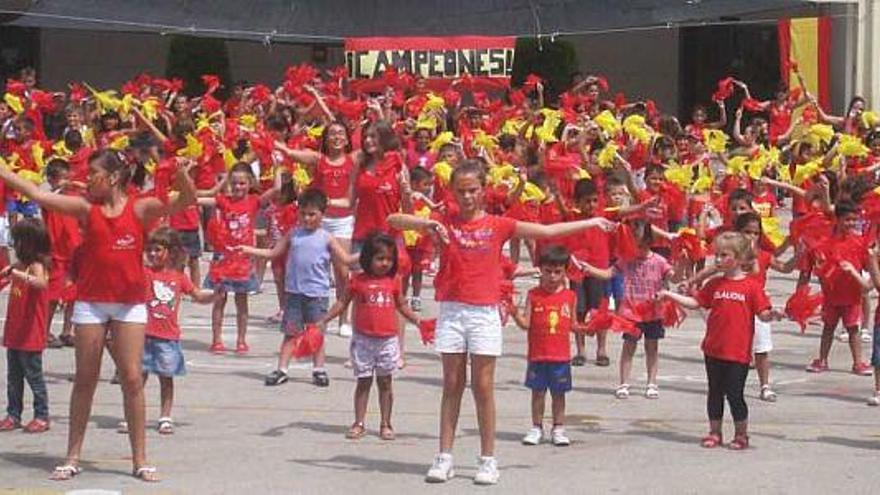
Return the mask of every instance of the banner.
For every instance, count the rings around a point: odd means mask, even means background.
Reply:
[[[779,21],[778,26],[781,76],[783,81],[788,81],[791,88],[798,85],[793,64],[796,64],[805,82],[807,91],[816,96],[819,104],[825,111],[829,111],[830,103],[830,60],[831,38],[831,20],[827,17],[811,18],[785,19]]]
[[[515,37],[458,36],[454,37],[379,37],[347,39],[345,43],[345,56],[349,79],[354,89],[364,91],[382,90],[380,85],[368,82],[381,79],[387,68],[392,67],[401,73],[405,72],[425,78],[428,86],[434,89],[442,89],[449,86],[452,81],[469,75],[471,83],[476,87],[469,89],[502,89],[508,87],[513,68]]]

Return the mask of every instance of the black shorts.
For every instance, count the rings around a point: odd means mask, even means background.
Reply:
[[[630,334],[624,334],[622,338],[626,341],[631,341],[636,342],[640,340],[643,335],[646,340],[659,340],[665,338],[665,329],[662,324],[662,321],[658,320],[652,320],[654,321],[640,322],[635,324],[642,333],[638,338]]]
[[[580,282],[572,282],[571,287],[575,292],[577,297],[576,306],[576,311],[578,319],[582,321],[588,312],[593,309],[598,309],[601,305],[604,298],[605,298],[607,281],[591,277],[587,277]]]

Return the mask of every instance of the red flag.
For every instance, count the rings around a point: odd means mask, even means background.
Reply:
[[[542,83],[542,80],[540,76],[533,74],[528,74],[525,80],[522,85],[523,90],[528,91],[535,91],[538,84]]]
[[[717,102],[723,101],[733,95],[734,89],[733,77],[728,77],[719,81],[717,89],[713,94],[712,99]]]
[[[23,96],[27,89],[24,83],[20,81],[13,79],[7,79],[6,84],[6,92],[19,96]]]
[[[637,242],[630,226],[624,223],[620,223],[617,228],[614,234],[614,243],[619,258],[623,261],[631,261],[637,258],[639,254],[638,242]]]
[[[608,92],[609,90],[609,84],[606,77],[604,76],[599,76],[595,79],[598,85],[603,92]]]
[[[680,306],[670,299],[663,299],[660,303],[660,308],[659,310],[662,317],[663,326],[668,327],[679,327],[686,317],[686,314]]]
[[[751,98],[744,98],[741,103],[742,107],[747,111],[752,112],[762,112],[763,110],[761,102],[755,99]]]
[[[69,94],[69,98],[71,102],[78,104],[82,103],[87,97],[87,91],[81,84],[76,82],[71,82],[68,86],[70,90]]]
[[[818,316],[823,302],[823,296],[821,290],[811,295],[809,285],[799,286],[786,303],[785,308],[785,314],[789,319],[798,323],[802,333],[805,331],[808,320]]]
[[[205,95],[212,95],[219,88],[220,84],[220,80],[218,76],[209,74],[201,75],[201,79],[205,87]]]
[[[207,93],[201,100],[200,106],[206,113],[210,115],[215,113],[221,109],[221,102],[215,98],[213,96],[211,93]]]

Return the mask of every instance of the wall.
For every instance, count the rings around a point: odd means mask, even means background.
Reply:
[[[667,30],[645,31],[571,37],[566,39],[575,45],[581,70],[585,74],[603,74],[608,80],[612,91],[622,91],[631,99],[642,97],[654,99],[660,109],[675,113],[678,108],[679,54],[679,32],[676,28]]]

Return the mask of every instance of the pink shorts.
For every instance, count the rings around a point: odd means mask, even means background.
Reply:
[[[836,326],[841,319],[845,328],[859,327],[861,320],[861,303],[852,305],[823,305],[822,312],[822,316],[823,322],[826,327],[831,326]]]

